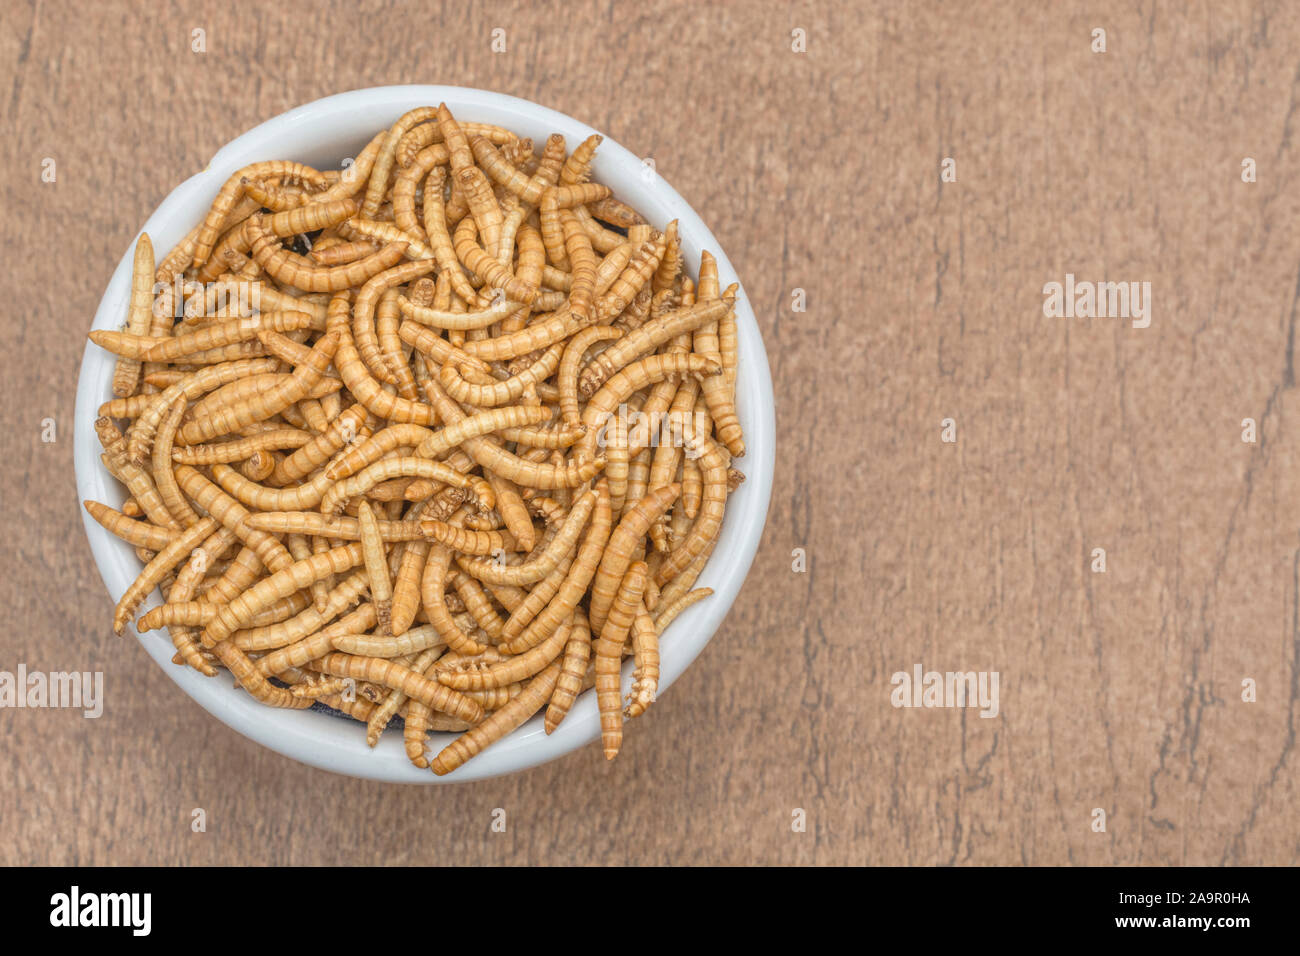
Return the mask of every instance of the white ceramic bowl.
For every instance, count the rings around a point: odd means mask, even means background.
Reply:
[[[440,86],[397,86],[357,90],[312,102],[263,123],[220,149],[205,170],[176,187],[144,225],[162,256],[200,220],[222,184],[237,169],[256,160],[293,159],[323,169],[338,168],[346,157],[355,157],[372,135],[411,108],[445,102],[459,119],[497,124],[541,143],[553,131],[565,136],[570,149],[595,131],[577,120],[527,101],[486,91]],[[383,781],[425,783],[469,781],[520,770],[551,760],[599,737],[599,724],[594,692],[585,692],[553,735],[546,736],[538,716],[448,776],[438,777],[407,762],[400,734],[388,732],[375,749],[367,748],[363,726],[325,713],[268,708],[235,687],[227,674],[213,679],[170,662],[174,649],[164,630],[138,636],[145,650],[187,694],[228,726],[278,752],[322,769]],[[747,455],[737,462],[747,480],[730,498],[716,551],[696,586],[712,587],[716,594],[684,612],[662,637],[660,692],[671,686],[709,641],[738,593],[757,549],[769,504],[774,464],[773,393],[765,351],[751,307],[742,287],[736,301],[739,335],[738,412],[746,437]],[[686,261],[696,268],[703,249],[715,254],[723,287],[738,280],[730,262],[703,221],[649,165],[606,136],[594,161],[593,179],[607,185],[658,228],[677,218]],[[114,357],[89,344],[82,362],[76,402],[75,463],[79,497],[121,506],[125,491],[104,469],[93,424],[98,406],[109,398]],[[98,570],[115,601],[142,569],[133,550],[82,513]],[[119,328],[127,309],[132,252],[128,249],[114,272],[94,318],[93,329]],[[623,670],[624,694],[631,685],[631,661]],[[432,743],[437,747],[453,738],[446,733]]]

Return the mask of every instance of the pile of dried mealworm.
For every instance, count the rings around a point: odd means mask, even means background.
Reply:
[[[606,757],[617,755],[624,719],[641,715],[656,697],[659,635],[684,608],[712,592],[692,588],[713,549],[728,495],[744,477],[730,463],[745,451],[734,405],[737,341],[733,287],[721,290],[713,257],[703,252],[696,283],[686,275],[675,221],[661,233],[589,176],[598,135],[568,153],[563,136],[551,135],[538,157],[531,142],[496,126],[457,121],[441,106],[412,110],[374,138],[345,170],[324,172],[290,161],[255,162],[226,181],[205,219],[158,265],[147,234],[136,245],[130,306],[123,331],[92,331],[91,341],[118,356],[112,392],[96,423],[105,465],[129,492],[121,511],[86,501],[96,521],[135,547],[146,567],[117,604],[113,625],[120,634],[156,586],[166,599],[136,621],[141,631],[167,627],[181,663],[213,677],[223,665],[246,691],[270,707],[305,708],[318,701],[366,723],[369,745],[400,715],[410,761],[447,774],[544,708],[548,734],[562,721],[578,694],[595,686]],[[466,731],[430,759],[429,731]],[[630,699],[621,697],[620,668],[630,653],[636,670]]]

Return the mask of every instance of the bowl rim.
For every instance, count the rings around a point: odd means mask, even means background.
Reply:
[[[546,736],[537,715],[448,776],[439,777],[408,762],[400,735],[389,731],[372,750],[353,721],[310,710],[271,709],[241,691],[225,673],[213,679],[170,662],[174,650],[164,631],[140,634],[128,625],[148,654],[189,697],[227,726],[273,751],[319,769],[383,782],[424,784],[470,782],[516,772],[554,760],[600,737],[594,693],[583,693],[555,733]],[[371,87],[332,95],[295,107],[250,129],[218,150],[205,169],[179,184],[159,205],[140,230],[168,240],[155,243],[162,252],[190,230],[228,175],[252,161],[303,157],[284,142],[326,125],[366,124],[370,136],[411,108],[445,102],[459,118],[508,124],[560,133],[572,144],[598,131],[563,113],[507,94],[452,86],[408,85]],[[739,461],[747,479],[729,500],[717,547],[695,587],[713,587],[714,595],[684,611],[662,636],[659,695],[666,691],[702,651],[726,616],[744,581],[761,539],[771,495],[775,457],[775,412],[769,366],[754,312],[741,284],[736,300],[739,348],[737,403],[748,453]],[[725,252],[701,218],[653,167],[605,134],[595,159],[593,178],[619,188],[615,189],[659,228],[675,217],[687,261],[697,262],[701,248],[714,253],[722,285],[740,281]],[[93,424],[99,405],[106,400],[115,357],[88,341],[79,371],[75,408],[74,461],[78,498],[120,505],[123,491],[103,466]],[[82,519],[98,571],[115,602],[142,567],[131,548],[104,529],[82,508]],[[92,329],[118,328],[125,313],[135,236],[101,296]],[[201,209],[181,227],[174,226],[183,206]],[[630,689],[632,666],[630,659],[622,670],[622,693]],[[429,746],[440,747],[456,735],[432,734]],[[161,603],[156,590],[147,603]]]

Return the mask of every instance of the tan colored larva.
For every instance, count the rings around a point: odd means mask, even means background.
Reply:
[[[566,425],[577,426],[581,424],[579,386],[579,376],[585,352],[598,342],[607,342],[619,339],[623,334],[622,330],[606,326],[593,326],[575,333],[566,344],[558,371],[558,381],[561,398],[561,414]]]
[[[233,633],[231,639],[244,650],[264,652],[293,644],[328,627],[332,621],[358,601],[368,585],[364,571],[355,571],[327,592],[324,606],[315,606],[304,610],[293,618],[267,626],[242,628]]]
[[[720,299],[666,314],[630,332],[609,348],[595,356],[582,372],[578,392],[587,399],[611,376],[633,360],[678,336],[695,330],[706,323],[717,321],[730,309],[730,303]]]
[[[619,584],[633,560],[635,550],[647,535],[651,523],[668,509],[680,494],[680,485],[672,484],[651,492],[626,513],[610,536],[592,582],[589,616],[593,632],[602,632]]]
[[[367,721],[367,744],[372,748],[376,746],[383,731],[391,719],[410,698],[400,690],[390,690],[389,695],[381,705],[375,708]],[[423,650],[410,664],[410,669],[416,674],[423,676],[426,672],[446,650],[441,647],[434,647]]]
[[[503,661],[467,671],[452,671],[438,673],[438,681],[463,692],[503,687],[526,679],[541,671],[559,656],[568,639],[569,627],[561,625],[547,640],[522,654],[508,658]]]
[[[383,539],[380,534],[378,522],[370,505],[364,500],[358,504],[357,518],[365,568],[369,582],[371,602],[376,609],[377,627],[381,633],[390,633],[391,613],[392,583]]]
[[[125,328],[128,333],[143,337],[148,336],[152,326],[152,290],[155,267],[153,245],[147,233],[141,233],[134,250],[131,289]],[[141,373],[141,361],[133,358],[121,358],[118,362],[113,375],[112,386],[113,394],[120,397],[130,396],[136,391]]]
[[[444,748],[429,765],[434,773],[440,775],[448,774],[491,744],[521,725],[547,702],[551,696],[560,672],[559,664],[552,664],[531,680],[520,695]]]
[[[323,673],[367,681],[397,690],[437,711],[474,723],[483,719],[484,711],[477,702],[450,688],[429,679],[391,660],[371,657],[363,657],[334,652],[319,659],[318,663]]]
[[[633,686],[630,699],[624,711],[624,719],[633,719],[643,714],[656,699],[660,669],[657,625],[643,605],[636,612],[631,633],[635,666]],[[652,583],[648,578],[647,587]]]
[[[146,566],[140,575],[126,590],[117,605],[113,620],[113,630],[120,635],[139,605],[170,570],[187,557],[192,549],[196,547],[216,529],[217,523],[211,518],[204,518],[180,534],[163,548]]]
[[[265,161],[251,164],[238,170],[228,179],[215,200],[196,237],[192,254],[192,263],[200,266],[206,261],[220,233],[227,216],[237,204],[246,181],[278,178],[282,181],[293,180],[315,186],[323,186],[326,178],[317,171],[299,163],[284,161]]]
[[[422,575],[420,587],[422,607],[429,622],[437,629],[440,636],[448,646],[460,654],[471,655],[482,653],[486,646],[464,631],[455,621],[446,601],[445,592],[452,556],[451,550],[435,542],[431,542]]]
[[[521,564],[510,566],[501,566],[496,560],[482,558],[460,559],[461,566],[472,576],[482,581],[517,586],[531,584],[541,580],[552,571],[562,558],[573,549],[592,512],[597,496],[595,490],[589,490],[574,505],[562,526],[540,553],[531,555]]]
[[[120,512],[100,503],[88,500],[82,503],[92,517],[108,531],[131,545],[157,551],[167,546],[179,534],[179,529],[162,527],[128,517]]]
[[[712,595],[713,591],[708,587],[688,591],[660,608],[658,612],[653,619],[654,629],[661,634],[676,618],[685,609]]]
[[[560,673],[545,715],[544,728],[548,735],[554,732],[567,715],[572,705],[582,690],[591,655],[591,633],[585,614],[580,610],[575,610],[562,657]]]
[[[600,715],[602,743],[606,759],[613,759],[620,749],[622,740],[622,712],[620,688],[620,669],[625,641],[640,606],[648,571],[646,562],[638,561],[631,564],[618,587],[606,621],[593,645],[597,698]]]
[[[521,653],[541,642],[575,611],[594,576],[611,531],[612,520],[607,482],[602,478],[596,485],[596,500],[590,522],[576,556],[558,591],[541,612],[516,636],[499,645],[504,652],[512,654]],[[510,622],[507,622],[504,636],[508,635]]]
[[[697,285],[687,273],[677,222],[659,232],[591,175],[601,136],[590,136],[569,153],[562,135],[550,135],[540,151],[506,129],[459,119],[444,104],[411,110],[376,135],[345,169],[320,171],[282,160],[251,164],[228,178],[204,219],[157,264],[147,235],[136,243],[127,326],[91,338],[121,358],[97,427],[106,466],[127,488],[121,511],[86,501],[91,517],[139,551],[147,565],[113,613],[121,630],[157,584],[167,601],[138,618],[138,629],[168,627],[179,663],[211,676],[223,667],[261,704],[298,709],[319,701],[365,723],[372,747],[395,715],[404,717],[407,756],[417,765],[447,774],[543,709],[552,733],[584,690],[595,687],[607,757],[619,749],[624,721],[645,712],[658,690],[658,637],[679,613],[712,592],[694,586],[716,546],[726,500],[744,478],[731,459],[744,451],[735,406],[738,353],[734,285],[722,289],[714,257],[703,254]],[[621,662],[630,653],[636,666],[630,699],[619,700]],[[435,757],[426,751],[428,732],[463,733]]]

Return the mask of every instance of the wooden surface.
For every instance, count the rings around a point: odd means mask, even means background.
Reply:
[[[394,5],[163,5],[145,17],[126,4],[6,3],[0,33],[5,332],[0,401],[5,528],[1,669],[104,670],[108,702],[99,721],[57,710],[0,710],[1,863],[497,863],[1294,864],[1300,856],[1296,738],[1300,684],[1300,429],[1294,353],[1300,262],[1300,26],[1285,4],[1049,4],[1035,14],[986,4],[785,5]],[[350,88],[411,81],[475,86],[524,96],[589,122],[655,164],[710,224],[740,273],[760,320],[776,384],[779,460],[765,540],[739,601],[704,655],[629,734],[621,758],[608,766],[595,747],[510,779],[438,789],[379,786],[303,768],[243,739],[191,704],[137,646],[110,634],[110,606],[84,540],[72,474],[73,399],[84,334],[112,268],[155,205],[228,139],[291,106]],[[890,674],[925,669],[999,671],[1001,714],[892,708]],[[1043,285],[1070,272],[1082,279],[1151,282],[1152,323],[1043,317]],[[807,549],[809,573],[792,572],[792,549]],[[1242,419],[1258,421],[1259,442],[1242,443]],[[191,810],[205,808],[208,832],[191,833]],[[939,182],[943,158],[956,159],[957,182]],[[206,29],[207,53],[190,52],[192,29]],[[57,183],[40,182],[44,157],[57,160]],[[1258,182],[1242,183],[1242,158],[1257,160]],[[1107,30],[1107,53],[1090,51],[1094,27]],[[1092,549],[1106,549],[1107,573],[1091,572]],[[44,418],[56,419],[58,441],[40,442]],[[792,52],[792,29],[807,30],[807,52]],[[490,50],[495,27],[506,29],[507,53]],[[495,807],[507,811],[506,833],[490,831]],[[807,832],[791,832],[794,808],[807,811]],[[956,444],[940,441],[944,418],[956,421]],[[1241,701],[1244,678],[1257,682],[1257,702]]]

